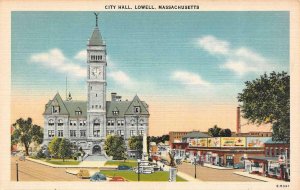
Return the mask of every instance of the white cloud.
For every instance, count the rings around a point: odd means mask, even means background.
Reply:
[[[75,62],[68,58],[63,54],[61,50],[56,48],[57,49],[52,49],[47,52],[43,53],[39,53],[33,54],[30,58],[30,62],[36,64],[44,66],[44,67],[60,73],[63,73],[69,76],[73,77],[82,78],[86,77],[86,69],[85,67],[81,67],[80,64],[76,64]]]
[[[76,54],[74,58],[81,61],[86,61],[87,57],[87,51],[86,50],[82,50],[80,51]]]
[[[124,72],[120,70],[116,70],[118,71],[112,71],[108,73],[108,77],[111,77],[115,82],[123,87],[127,88],[131,88],[135,86],[136,86],[136,82],[132,79]]]
[[[214,36],[209,35],[201,38],[197,39],[198,45],[205,50],[212,54],[218,54],[227,55],[229,53],[230,49],[229,49],[230,44],[228,42],[220,40],[214,37]]]
[[[171,78],[173,80],[178,81],[183,84],[187,85],[200,86],[204,86],[206,87],[210,85],[210,83],[202,79],[201,76],[195,73],[193,73],[185,71],[176,71],[172,73]]]
[[[274,64],[268,59],[248,48],[244,47],[240,47],[235,49],[230,47],[231,46],[230,42],[222,40],[210,35],[208,35],[197,39],[198,46],[211,54],[216,55],[220,55],[224,57],[225,61],[220,67],[220,68],[229,70],[240,76],[245,75],[251,73],[262,73],[267,71],[276,69],[276,65]]]

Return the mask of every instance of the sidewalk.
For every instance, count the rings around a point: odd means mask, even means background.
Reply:
[[[177,174],[178,176],[183,178],[188,181],[195,182],[202,182],[201,180],[197,179],[194,178],[194,177],[179,171],[177,171]],[[159,167],[160,165],[163,170],[164,171],[168,171],[170,170],[170,166],[164,165],[163,163],[159,162],[157,162],[157,164]]]
[[[287,182],[283,180],[279,180],[267,177],[261,176],[254,174],[250,174],[247,172],[234,172],[234,174],[246,177],[255,179],[266,182],[278,182],[276,183],[281,182],[279,183],[283,182]]]
[[[57,165],[45,162],[46,161],[43,161],[26,157],[26,160],[29,161],[33,162],[47,166],[55,168],[96,168],[115,169],[118,167],[116,166],[111,165],[107,166],[104,166],[104,163],[96,162],[96,163],[92,161],[89,164],[89,161],[84,161],[77,165]]]
[[[202,166],[215,169],[224,170],[233,170],[233,168],[222,167],[210,164],[204,163],[204,165]]]

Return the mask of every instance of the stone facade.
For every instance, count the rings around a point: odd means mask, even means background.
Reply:
[[[145,132],[148,136],[149,124],[149,116],[148,105],[143,101],[141,101],[137,95],[130,101],[122,101],[120,96],[115,93],[111,93],[111,101],[106,101],[106,69],[107,65],[106,58],[106,46],[102,39],[99,28],[96,26],[87,45],[87,84],[88,88],[87,97],[87,101],[76,101],[69,98],[63,100],[58,92],[53,99],[48,102],[45,106],[45,110],[43,114],[44,118],[44,144],[47,145],[55,136],[68,139],[89,154],[104,154],[103,147],[107,135],[116,135],[123,136],[126,142],[132,136],[143,135]]]

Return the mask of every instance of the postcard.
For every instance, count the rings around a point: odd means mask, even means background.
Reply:
[[[1,0],[1,45],[2,49],[1,80],[1,189],[181,189],[296,189],[299,185],[299,112],[299,59],[299,1],[231,1],[227,0],[211,1],[87,1],[9,1]]]

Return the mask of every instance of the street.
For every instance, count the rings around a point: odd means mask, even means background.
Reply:
[[[235,174],[232,172],[238,171],[242,171],[240,170],[235,169],[233,170],[222,170],[205,167],[197,165],[196,172],[197,179],[201,180],[202,181],[235,181],[242,182],[240,181],[251,182],[261,182],[261,181],[254,179],[241,176]],[[179,171],[187,174],[194,177],[195,173],[195,166],[190,163],[183,163],[177,167]]]
[[[65,172],[65,168],[54,168],[39,164],[29,161],[19,161],[18,158],[20,157],[12,157],[11,160],[11,179],[12,181],[16,181],[16,160],[18,160],[19,176],[19,181],[83,181],[85,180],[81,179],[74,175],[69,174]]]

